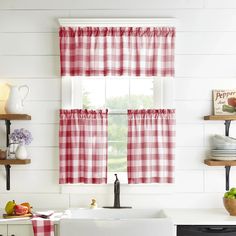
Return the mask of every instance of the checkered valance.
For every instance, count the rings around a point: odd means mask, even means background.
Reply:
[[[175,28],[144,27],[61,27],[59,32],[60,38],[60,49],[61,71],[61,76],[146,76],[174,76],[174,56],[175,34]]]

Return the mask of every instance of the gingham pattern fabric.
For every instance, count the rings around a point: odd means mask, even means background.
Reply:
[[[70,27],[61,27],[59,32],[60,40],[60,50],[61,72],[61,76],[164,76],[174,76],[174,58],[175,36],[175,28],[168,28],[148,27],[144,28],[138,27],[78,27],[74,28]]]
[[[47,219],[47,220],[39,218],[35,218],[31,220],[33,228],[34,236],[54,236],[54,225],[53,221]]]
[[[132,184],[149,183],[173,183],[173,170],[175,134],[175,110],[169,109],[160,109],[158,110],[128,110],[128,128],[127,161],[128,183]]]
[[[60,110],[59,146],[60,156],[60,178],[59,180],[60,184],[75,183],[98,184],[107,183],[107,151],[108,147],[107,143],[108,129],[107,131],[108,121],[108,111],[96,110],[85,110],[76,109],[72,110]]]

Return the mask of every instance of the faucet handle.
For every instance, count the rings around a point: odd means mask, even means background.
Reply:
[[[114,176],[115,175],[117,181],[119,181],[117,174],[115,172]]]

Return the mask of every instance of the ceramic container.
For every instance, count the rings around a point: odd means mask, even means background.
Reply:
[[[20,159],[22,160],[27,159],[28,153],[27,155],[27,150],[25,146],[26,145],[20,144],[19,144],[16,150],[15,155],[16,159]]]
[[[8,85],[10,89],[9,95],[7,100],[6,103],[5,108],[5,112],[9,114],[19,114],[23,113],[24,104],[24,100],[25,100],[29,92],[29,88],[27,85],[17,86],[12,85]],[[25,89],[25,92],[24,97],[22,90]]]

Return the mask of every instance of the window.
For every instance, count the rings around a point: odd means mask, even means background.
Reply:
[[[62,109],[97,109],[106,108],[109,110],[108,139],[108,169],[109,173],[116,172],[124,173],[124,178],[120,178],[123,183],[127,181],[126,175],[127,139],[127,109],[174,108],[173,101],[173,92],[175,29],[173,19],[59,19],[61,27],[59,31],[60,39],[60,54],[62,82]]]
[[[73,108],[96,109],[108,108],[109,112],[108,129],[108,182],[113,180],[113,172],[118,173],[122,182],[127,182],[127,176],[126,172],[127,168],[127,109],[169,108],[173,108],[173,78],[159,78],[147,77],[143,78],[131,77],[69,77],[63,77],[62,96],[63,108]],[[66,90],[72,91],[66,94]],[[168,89],[168,93],[162,93]]]

